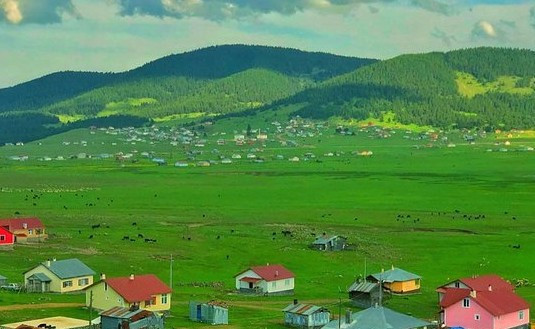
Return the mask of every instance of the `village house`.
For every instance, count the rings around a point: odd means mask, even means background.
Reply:
[[[329,323],[330,319],[330,312],[326,308],[310,304],[301,304],[295,299],[294,302],[283,309],[284,317],[284,321],[285,325],[297,327],[302,328],[306,328],[315,329],[320,328]]]
[[[397,294],[401,294],[418,292],[420,289],[421,281],[421,277],[417,275],[398,268],[394,268],[394,266],[389,270],[367,276],[367,280],[374,282],[381,282],[384,288],[392,293]]]
[[[48,237],[45,227],[39,218],[20,218],[4,219],[0,219],[0,226],[14,234],[15,238],[14,242],[19,243],[25,243],[38,242],[42,241]]]
[[[86,288],[86,306],[92,305],[92,307],[101,310],[106,310],[116,306],[130,308],[134,306],[143,309],[158,312],[169,312],[171,303],[171,289],[157,277],[152,274],[134,276],[133,274],[128,277],[120,277],[107,279],[105,275],[101,275],[101,280]]]
[[[94,271],[78,259],[74,258],[73,259],[57,260],[48,260],[32,268],[24,273],[24,281],[25,287],[28,292],[35,292],[39,293],[46,292],[52,292],[63,293],[80,291],[92,284],[93,280]]]
[[[357,280],[348,288],[349,300],[351,298],[352,304],[360,308],[367,308],[375,305],[381,303],[381,285],[377,282],[371,282],[363,280]]]
[[[100,322],[101,324],[100,329],[154,329],[164,329],[164,321],[163,317],[153,312],[133,307],[133,308],[114,307],[101,313],[100,314]]]
[[[207,323],[213,325],[224,325],[228,324],[229,319],[228,314],[228,309],[226,304],[216,301],[212,301],[205,303],[190,301],[189,304],[189,317],[191,321]]]
[[[294,274],[281,265],[268,265],[264,266],[254,266],[240,273],[235,276],[236,285],[236,289],[241,292],[262,294],[269,295],[286,295],[293,294],[294,288]]]
[[[6,228],[2,226],[0,226],[0,247],[5,246],[10,246],[14,244],[15,238],[14,234],[11,232]]]
[[[331,235],[323,234],[316,238],[312,244],[312,248],[323,251],[340,251],[346,249],[347,245],[347,239],[343,237],[335,235],[329,236]]]
[[[525,300],[515,294],[514,287],[497,275],[485,275],[476,277],[459,279],[442,286],[438,288],[440,310],[440,323],[448,327],[458,327],[474,329],[529,329],[530,323],[529,305]]]
[[[397,312],[382,306],[375,306],[353,314],[349,310],[343,317],[338,320],[334,320],[330,322],[325,326],[322,329],[395,329],[426,329],[432,325],[431,323]]]

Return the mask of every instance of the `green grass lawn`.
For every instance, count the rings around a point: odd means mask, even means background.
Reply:
[[[344,307],[349,307],[345,290],[363,270],[366,261],[368,274],[396,266],[423,276],[421,294],[389,299],[387,306],[426,319],[435,319],[437,314],[435,287],[455,278],[495,272],[507,279],[526,278],[535,281],[534,234],[535,158],[532,152],[485,152],[489,148],[496,149],[494,136],[490,135],[473,145],[464,144],[458,131],[446,136],[458,146],[450,149],[437,142],[432,148],[421,147],[431,142],[404,138],[405,132],[399,130],[388,139],[372,138],[373,134],[356,130],[356,136],[333,135],[334,127],[313,138],[295,138],[299,147],[283,147],[277,142],[267,142],[262,155],[267,161],[261,164],[242,159],[230,165],[182,168],[155,165],[145,158],[136,163],[94,159],[39,162],[36,157],[76,154],[80,152],[105,153],[153,151],[171,162],[185,159],[183,146],[172,147],[168,142],[131,144],[99,131],[93,135],[87,130],[77,130],[19,147],[0,147],[0,217],[10,217],[17,211],[24,215],[40,217],[48,227],[51,239],[42,245],[18,246],[12,252],[0,252],[0,273],[13,281],[22,281],[22,271],[47,258],[78,257],[99,273],[106,273],[108,277],[128,275],[132,273],[155,273],[164,281],[169,282],[170,255],[174,258],[172,316],[166,323],[172,328],[195,328],[204,326],[190,323],[187,316],[189,300],[221,299],[230,303],[230,321],[234,328],[282,328],[282,310],[294,297],[246,297],[235,294],[233,275],[253,264],[282,263],[296,274],[295,298],[324,305],[336,313],[338,298],[343,297]],[[253,127],[267,129],[275,118],[266,112],[262,118],[242,118],[225,120],[206,129],[207,141],[202,158],[208,160],[217,158],[209,151],[216,148],[223,154],[247,154],[252,146],[215,145],[218,138],[230,139],[251,121]],[[84,303],[84,295],[32,295],[1,292],[0,305],[43,303]],[[44,309],[28,312],[19,310],[0,312],[0,324],[43,316],[62,315],[86,318],[88,312],[81,307]],[[322,232],[347,236],[356,250],[337,253],[316,252],[307,248],[314,235]],[[276,155],[301,156],[310,151],[322,161],[294,162],[271,159]],[[139,233],[158,240],[155,244],[122,241],[123,236],[137,237]],[[194,282],[223,281],[224,289],[196,288]],[[517,151],[522,145],[535,146],[535,139],[514,139],[509,149]],[[23,163],[6,160],[12,154],[28,154],[35,157]],[[535,303],[535,287],[518,290],[531,304]],[[359,157],[350,153],[359,150],[373,150],[373,157]],[[291,230],[295,237],[282,237],[280,230]],[[345,152],[337,157],[324,157],[325,152]],[[63,143],[86,140],[87,147]],[[105,223],[109,228],[91,229],[91,224]],[[398,214],[410,215],[410,219],[396,220]],[[485,214],[484,220],[463,218]],[[521,244],[521,249],[510,248],[511,244]]]

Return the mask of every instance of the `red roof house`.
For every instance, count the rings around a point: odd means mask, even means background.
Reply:
[[[31,218],[22,218],[0,219],[0,226],[6,229],[15,235],[15,242],[38,242],[43,240],[47,238],[46,230],[45,227],[39,218],[33,217]]]
[[[4,227],[2,226],[0,226],[0,246],[13,245],[14,241],[14,234]]]
[[[104,275],[100,281],[94,284],[86,289],[86,303],[89,307],[91,300],[91,295],[93,296],[92,305],[95,308],[105,310],[116,306],[125,307],[137,306],[140,308],[153,311],[165,312],[170,309],[172,289],[153,274],[146,275],[132,275],[128,277],[119,277],[106,279]]]
[[[251,267],[246,270],[241,272],[235,276],[236,284],[236,289],[242,292],[249,293],[255,293],[269,295],[277,294],[278,295],[284,295],[293,294],[294,286],[294,274],[283,266],[281,265],[268,265],[264,266],[255,266]]]
[[[529,328],[529,304],[516,294],[512,285],[496,275],[486,275],[478,277],[460,279],[438,288],[441,311],[441,323],[448,327],[458,327],[476,329],[494,329]]]

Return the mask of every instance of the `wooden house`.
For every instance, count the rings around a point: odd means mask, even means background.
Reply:
[[[101,280],[86,288],[86,305],[101,310],[106,310],[117,306],[129,308],[136,307],[150,311],[161,312],[169,312],[171,303],[171,289],[157,277],[152,274],[134,276],[133,274],[128,277],[107,278],[102,274]]]
[[[328,323],[323,329],[396,329],[428,329],[432,324],[428,322],[400,313],[394,311],[382,306],[375,306],[356,313],[347,312],[340,320],[334,320]]]
[[[308,304],[301,304],[295,299],[294,302],[283,309],[284,317],[284,321],[285,325],[301,328],[319,329],[329,323],[330,319],[330,312],[326,308],[314,305]]]
[[[338,251],[345,250],[347,246],[347,239],[336,235],[329,235],[323,234],[316,238],[312,244],[312,248],[317,250],[326,251]]]
[[[15,238],[14,234],[7,229],[6,227],[2,226],[0,226],[0,247],[3,246],[10,246],[14,244]]]
[[[241,272],[235,276],[236,285],[236,289],[241,292],[248,293],[252,293],[270,295],[284,295],[293,294],[294,288],[294,274],[281,265],[267,265],[265,266],[255,266]]]
[[[202,303],[193,301],[189,301],[189,317],[191,321],[207,323],[213,325],[224,325],[228,324],[229,320],[228,314],[228,310],[227,306],[223,303],[215,301],[211,301],[206,303]]]
[[[440,325],[447,327],[457,327],[479,329],[529,329],[530,321],[529,306],[527,302],[516,294],[513,286],[497,275],[485,275],[476,277],[459,279],[444,285],[438,288],[440,310]]]
[[[136,308],[131,308],[115,307],[100,313],[101,324],[100,329],[164,329],[164,321],[163,317],[153,312]]]
[[[32,268],[24,273],[24,283],[25,287],[28,292],[36,292],[40,293],[47,292],[52,292],[63,293],[80,291],[92,284],[93,280],[94,271],[77,258],[62,260],[48,260]]]
[[[45,227],[39,218],[20,218],[4,219],[0,219],[0,227],[2,227],[13,234],[14,234],[15,238],[14,242],[19,243],[25,243],[38,242],[42,241],[48,237]]]
[[[356,280],[348,289],[349,299],[351,299],[353,305],[360,308],[367,308],[381,303],[381,285],[377,282],[372,282],[361,280]]]
[[[384,288],[392,293],[397,294],[412,293],[420,291],[421,277],[415,274],[406,271],[402,269],[392,267],[392,269],[378,273],[367,276],[367,280],[374,282],[381,282]]]

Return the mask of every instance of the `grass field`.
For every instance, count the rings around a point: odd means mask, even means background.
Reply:
[[[0,273],[13,281],[21,281],[24,270],[48,258],[78,257],[95,270],[108,276],[125,276],[131,273],[155,273],[164,281],[169,282],[170,255],[174,258],[172,317],[166,320],[169,328],[206,328],[187,319],[187,301],[217,299],[229,301],[231,328],[282,328],[282,310],[294,297],[246,297],[235,294],[233,275],[251,265],[280,262],[296,274],[295,298],[326,306],[336,313],[339,297],[349,307],[345,290],[363,270],[366,261],[368,273],[396,266],[423,276],[421,294],[390,299],[386,306],[432,321],[437,315],[435,287],[453,278],[495,272],[507,279],[525,278],[535,281],[534,209],[535,187],[535,153],[518,151],[535,145],[532,138],[514,138],[507,152],[487,152],[500,148],[494,135],[478,139],[475,145],[464,144],[460,131],[445,135],[456,147],[446,147],[446,143],[415,139],[416,134],[397,131],[388,138],[377,138],[372,130],[357,131],[355,136],[336,135],[332,126],[309,138],[295,137],[298,147],[282,147],[278,141],[268,141],[265,145],[215,145],[219,138],[231,139],[251,122],[253,127],[267,128],[275,118],[267,112],[264,118],[242,118],[225,120],[204,129],[207,142],[201,159],[216,159],[216,154],[249,153],[252,147],[260,148],[264,163],[256,163],[243,159],[228,165],[181,168],[158,166],[144,158],[137,162],[87,159],[56,161],[37,161],[38,157],[75,154],[81,152],[89,154],[150,151],[172,162],[186,159],[185,152],[194,146],[171,146],[168,142],[132,143],[100,131],[77,130],[19,147],[0,147],[0,217],[12,216],[18,210],[22,215],[39,216],[45,222],[51,235],[49,241],[41,245],[17,246],[14,251],[0,253]],[[87,310],[77,305],[85,300],[83,295],[34,295],[0,292],[0,324],[39,317],[59,315],[87,318]],[[346,235],[356,250],[337,253],[316,252],[307,248],[315,232]],[[303,157],[308,152],[314,153],[317,160],[293,162],[272,159],[276,155]],[[121,241],[124,235],[135,236],[139,233],[158,240],[155,244]],[[518,292],[531,303],[535,304],[535,287],[523,287]],[[224,282],[224,289],[195,287],[195,282]],[[32,155],[27,162],[8,161],[9,155]],[[352,151],[373,150],[373,157],[358,157]],[[44,304],[42,308],[9,307],[21,304]],[[280,230],[293,230],[294,237],[282,237]],[[91,229],[91,224],[106,223],[110,228]],[[73,307],[56,307],[55,303],[72,303]],[[474,220],[467,217],[483,214],[486,219]],[[409,215],[411,219],[396,220],[398,214]],[[326,157],[327,152],[338,152],[340,156]],[[514,244],[521,244],[521,249],[510,248]],[[72,143],[84,140],[87,146]]]

